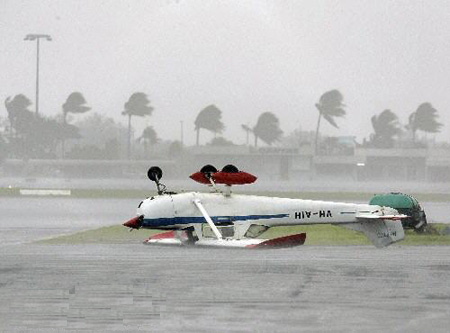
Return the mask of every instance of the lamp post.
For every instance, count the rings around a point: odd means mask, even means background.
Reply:
[[[45,39],[43,40],[51,41],[52,39],[50,35],[40,34],[29,34],[23,39],[26,41],[32,41],[36,40],[37,49],[36,58],[36,97],[35,108],[36,116],[39,112],[39,57],[40,39]]]

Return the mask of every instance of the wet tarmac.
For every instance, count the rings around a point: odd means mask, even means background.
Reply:
[[[131,244],[127,245],[88,245],[66,246],[36,245],[12,245],[4,249],[1,255],[0,282],[0,329],[4,331],[43,330],[108,330],[191,331],[259,331],[263,332],[336,331],[362,331],[447,332],[450,321],[450,247],[392,247],[382,250],[371,247],[302,247],[280,250],[245,251],[241,250],[168,248]]]
[[[138,242],[130,244],[76,245],[38,245],[31,241],[54,235],[118,223],[129,217],[136,207],[136,200],[16,198],[1,201],[0,231],[2,244],[0,248],[0,331],[100,331],[187,331],[191,332],[230,331],[290,332],[309,331],[355,331],[447,332],[450,320],[450,246],[409,247],[397,245],[382,249],[366,246],[315,247],[307,246],[289,249],[260,251],[219,249],[178,248],[145,246]]]
[[[75,199],[63,197],[56,198],[46,197],[5,197],[0,199],[0,248],[5,245],[29,242],[43,238],[111,225],[117,225],[122,223],[135,215],[139,200],[133,199]]]

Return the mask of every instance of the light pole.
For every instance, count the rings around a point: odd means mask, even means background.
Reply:
[[[44,39],[48,41],[51,41],[52,39],[50,35],[40,34],[29,34],[23,39],[26,41],[32,41],[36,40],[37,44],[36,63],[36,97],[35,108],[36,116],[39,112],[39,55],[40,39]]]

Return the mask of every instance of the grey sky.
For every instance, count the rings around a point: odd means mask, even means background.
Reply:
[[[430,102],[438,109],[444,128],[436,139],[450,141],[450,2],[441,0],[425,1],[280,1],[259,0],[243,1],[44,1],[1,0],[0,9],[0,99],[23,92],[34,101],[35,79],[35,43],[22,41],[27,33],[44,33],[52,35],[54,41],[41,43],[41,114],[52,115],[61,112],[61,105],[72,91],[82,91],[94,111],[112,116],[125,123],[126,119],[120,115],[125,101],[135,91],[146,91],[155,109],[153,116],[144,121],[134,119],[141,129],[146,125],[154,125],[162,138],[179,138],[180,119],[184,121],[185,143],[195,143],[193,122],[200,109],[214,102],[222,111],[226,130],[223,135],[239,144],[245,142],[245,133],[239,128],[242,123],[254,125],[260,113],[270,110],[279,116],[282,128],[287,133],[298,127],[314,130],[318,114],[314,104],[323,92],[336,88],[343,93],[348,113],[347,118],[338,120],[340,131],[325,123],[322,128],[322,133],[335,135],[352,134],[361,139],[371,132],[370,117],[388,108],[397,113],[403,123],[421,102]],[[2,105],[1,116],[7,114]]]

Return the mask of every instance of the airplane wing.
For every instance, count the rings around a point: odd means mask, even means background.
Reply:
[[[195,242],[195,246],[208,247],[220,247],[243,248],[253,249],[270,248],[285,248],[303,245],[306,239],[306,233],[302,233],[271,239],[259,239],[251,238],[237,239],[227,238],[217,239],[204,237]],[[181,234],[177,231],[170,231],[164,233],[158,234],[151,237],[144,241],[144,244],[149,245],[179,245],[177,246],[186,245],[183,241],[183,237],[186,237],[181,230]]]

